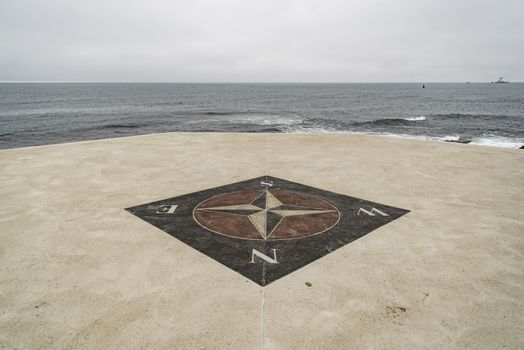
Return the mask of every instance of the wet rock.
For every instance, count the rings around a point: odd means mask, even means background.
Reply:
[[[454,140],[452,139],[448,140],[444,140],[445,142],[458,143],[464,144],[468,144],[472,141],[471,140],[460,138],[458,140]]]

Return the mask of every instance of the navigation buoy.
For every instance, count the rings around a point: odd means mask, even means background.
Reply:
[[[425,84],[423,84],[422,88],[425,88]]]

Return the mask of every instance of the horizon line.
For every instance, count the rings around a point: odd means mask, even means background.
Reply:
[[[277,81],[273,82],[255,81],[175,81],[109,81],[59,80],[6,80],[4,81],[0,80],[0,83],[88,83],[127,84],[400,84],[428,84],[451,83],[475,84],[482,83],[490,84],[496,81],[343,81],[339,82],[335,81]],[[523,81],[513,81],[508,83],[522,83]]]

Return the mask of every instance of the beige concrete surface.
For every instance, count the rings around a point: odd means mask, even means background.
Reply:
[[[0,349],[502,349],[524,349],[524,151],[360,135],[240,134],[189,134],[171,133],[0,151]],[[263,175],[265,173],[319,188],[411,210],[408,214],[263,288],[127,212],[123,208]]]

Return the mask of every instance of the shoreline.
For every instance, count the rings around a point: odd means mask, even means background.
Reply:
[[[159,132],[131,135],[118,136],[114,137],[94,139],[80,140],[46,144],[25,146],[8,148],[0,148],[0,152],[5,151],[23,149],[29,149],[39,147],[66,145],[81,143],[92,142],[116,139],[123,139],[146,136],[170,134],[218,134],[233,135],[237,134],[254,135],[341,135],[350,135],[400,139],[403,140],[410,140],[434,142],[448,144],[456,144],[485,147],[499,149],[508,149],[517,150],[524,147],[524,142],[512,142],[512,141],[493,143],[476,141],[464,142],[460,142],[460,138],[455,136],[450,135],[443,137],[422,136],[401,134],[375,133],[344,131],[324,131],[314,130],[310,132],[306,131],[300,131],[284,132],[280,131],[272,132],[233,132],[211,131],[198,132],[190,131],[177,131]],[[504,144],[507,146],[500,146]]]

